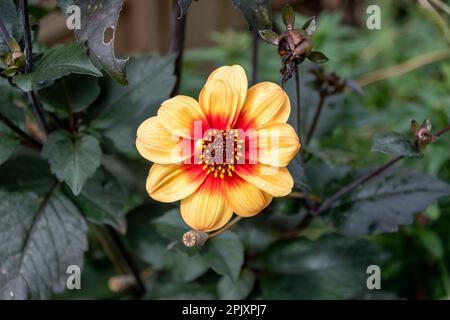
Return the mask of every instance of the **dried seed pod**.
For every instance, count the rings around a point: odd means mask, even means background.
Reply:
[[[187,247],[191,247],[204,245],[208,238],[208,234],[204,232],[193,230],[192,230],[185,233],[182,240],[184,245]]]

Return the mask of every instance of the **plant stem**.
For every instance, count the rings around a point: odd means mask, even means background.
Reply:
[[[313,202],[320,202],[321,200],[320,196],[318,195],[310,194],[306,192],[302,192],[292,191],[288,196],[293,198],[309,200]]]
[[[169,52],[173,53],[177,53],[177,58],[175,64],[175,69],[176,83],[174,87],[171,95],[172,97],[178,94],[179,92],[182,74],[183,56],[185,44],[185,36],[187,13],[184,17],[180,18],[181,14],[180,8],[177,0],[172,0],[171,32],[169,48]]]
[[[332,208],[333,204],[346,195],[380,174],[392,166],[399,161],[405,157],[399,156],[390,161],[364,176],[357,179],[350,184],[343,188],[335,194],[325,201],[322,204],[318,209],[313,211],[311,215],[319,215]]]
[[[376,177],[385,171],[404,158],[404,156],[399,156],[394,158],[385,164],[379,167],[373,171],[357,179],[348,185],[342,188],[342,189],[326,200],[319,206],[314,209],[312,209],[298,225],[287,232],[282,238],[287,238],[294,237],[296,234],[309,226],[315,216],[321,215],[331,209],[336,202],[342,198],[367,182]],[[450,130],[450,125],[447,125],[446,127],[438,131],[435,135],[435,137],[439,137]]]
[[[69,117],[68,121],[69,123],[69,129],[72,135],[76,133],[74,118],[74,114],[73,111],[72,102],[68,92],[68,89],[65,81],[62,81],[65,93],[66,102],[66,106]]]
[[[28,1],[26,0],[20,0],[20,2],[19,9],[21,13],[24,30],[25,53],[26,55],[26,73],[31,73],[33,70],[32,48],[31,29],[28,11]]]
[[[208,237],[209,238],[211,238],[219,235],[231,227],[242,219],[242,217],[238,216],[237,216],[226,225],[222,228],[214,232],[209,234]]]
[[[114,243],[118,249],[127,265],[131,274],[132,274],[135,279],[137,287],[137,293],[138,297],[142,297],[144,295],[146,290],[140,275],[140,273],[133,258],[126,249],[119,235],[116,230],[109,226],[106,227],[106,228]]]
[[[380,81],[393,77],[399,76],[409,72],[426,65],[436,62],[449,59],[450,57],[450,49],[443,50],[437,51],[427,53],[413,58],[400,64],[392,66],[379,70],[366,74],[360,77],[357,81],[361,87]]]
[[[450,130],[450,125],[448,125],[448,126],[438,131],[435,135],[437,137],[439,137],[445,133]]]
[[[89,226],[102,246],[109,259],[110,259],[119,274],[127,274],[133,277],[134,281],[133,291],[136,297],[140,298],[144,295],[146,290],[134,261],[125,248],[119,236],[115,230],[107,226],[97,226],[91,223]]]
[[[301,103],[300,99],[301,90],[299,65],[296,65],[295,69],[295,73],[296,93],[296,105],[297,125],[297,133],[300,138],[301,134]]]
[[[253,85],[257,83],[258,78],[258,74],[259,54],[259,47],[260,40],[258,32],[255,31],[253,34],[252,53],[252,83]]]
[[[31,92],[27,92],[27,96],[33,108],[33,110],[35,114],[39,124],[41,128],[45,134],[48,134],[50,130],[46,120],[44,111],[42,106],[34,91],[29,91]]]
[[[446,294],[446,300],[449,300],[450,298],[450,279],[445,263],[442,259],[439,259],[438,264],[438,266],[443,284]]]
[[[432,0],[430,1],[434,4],[447,14],[450,15],[450,6],[447,5],[447,4],[440,0]]]
[[[11,36],[4,23],[1,17],[0,18],[0,31],[2,36],[5,43],[8,47],[11,52],[12,50],[9,44],[9,39],[10,41]]]
[[[38,151],[42,150],[42,144],[29,135],[24,131],[16,125],[3,114],[0,111],[0,121],[2,122],[9,128],[17,134],[18,134],[25,144],[34,149]]]
[[[319,102],[310,128],[308,131],[305,143],[307,144],[308,146],[313,136],[320,117],[323,107],[327,97],[327,93],[321,92]]]
[[[23,22],[24,30],[25,53],[26,57],[26,66],[25,71],[27,74],[33,72],[33,58],[31,32],[30,22],[28,12],[28,0],[20,0],[19,10],[20,10]],[[27,96],[33,108],[36,117],[41,128],[45,134],[49,134],[49,128],[46,120],[45,115],[43,108],[34,91],[29,91],[31,92],[27,92]]]

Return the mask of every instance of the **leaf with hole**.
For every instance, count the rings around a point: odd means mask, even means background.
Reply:
[[[92,0],[88,1],[82,0],[75,0],[71,1],[64,1],[59,4],[63,6],[74,5],[79,6],[81,13],[81,30],[75,30],[76,37],[79,41],[87,43],[93,58],[98,61],[107,73],[114,79],[123,85],[128,83],[125,70],[128,59],[120,59],[116,57],[114,45],[116,32],[118,25],[119,16],[123,5],[123,0],[111,0],[107,1],[99,0]]]

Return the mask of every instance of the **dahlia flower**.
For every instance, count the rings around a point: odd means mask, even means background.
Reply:
[[[290,101],[283,89],[275,83],[263,82],[255,85],[248,89],[248,81],[244,69],[238,65],[220,67],[210,75],[199,96],[198,101],[190,97],[180,95],[165,101],[161,106],[156,116],[149,118],[140,125],[137,131],[136,148],[143,157],[153,162],[147,178],[146,188],[150,196],[157,201],[170,202],[181,200],[180,210],[183,220],[194,230],[208,232],[219,229],[229,221],[234,213],[242,217],[250,217],[256,215],[269,205],[273,197],[287,196],[293,188],[293,179],[286,167],[299,150],[301,144],[295,131],[287,122],[290,112]]]

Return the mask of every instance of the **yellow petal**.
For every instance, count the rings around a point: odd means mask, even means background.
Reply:
[[[168,100],[163,103],[158,111],[158,118],[162,126],[172,133],[179,136],[191,139],[193,134],[195,121],[199,124],[204,126],[203,129],[207,128],[207,122],[206,117],[198,102],[193,98],[180,95]]]
[[[273,167],[261,164],[256,165],[246,165],[236,166],[236,173],[242,178],[275,197],[280,197],[288,195],[292,190],[294,183],[293,179],[286,167]]]
[[[206,115],[210,126],[215,129],[226,129],[234,124],[235,119],[238,113],[239,101],[239,95],[236,90],[225,81],[212,79],[212,80],[207,81],[200,94],[199,99],[200,104]]]
[[[212,72],[208,79],[208,80],[222,80],[226,82],[237,91],[238,95],[238,109],[240,110],[245,100],[247,94],[248,86],[248,80],[245,71],[241,66],[237,65],[231,66],[224,66],[219,68]]]
[[[181,201],[180,211],[183,219],[192,229],[207,232],[214,231],[224,226],[231,218],[233,213],[232,209],[227,203],[223,188],[223,180],[213,178],[212,176],[208,176],[203,185],[194,193]]]
[[[228,202],[236,214],[243,217],[250,217],[256,215],[269,205],[273,197],[271,195],[260,189],[253,184],[244,180],[236,175],[235,177],[226,181],[226,185],[225,192]]]
[[[174,136],[160,125],[157,117],[151,117],[142,123],[137,130],[136,147],[142,157],[153,162],[162,164],[179,163],[191,157],[190,147],[178,137]]]
[[[291,125],[284,123],[280,124],[274,124],[257,130],[258,144],[258,162],[264,164],[272,166],[283,167],[287,166],[297,153],[300,148],[300,144],[299,139],[294,129]]]
[[[278,123],[286,123],[289,117],[290,111],[291,110],[289,98],[282,88],[275,83],[267,82],[263,82],[251,87],[248,91],[247,96],[236,124],[235,127],[240,129],[259,128],[268,125]]]
[[[185,165],[187,164],[175,165],[171,164],[167,165],[154,164],[151,168],[148,176],[146,186],[147,191],[152,198],[158,201],[165,202],[173,202],[185,198],[190,195],[200,187],[206,177],[200,165]]]

